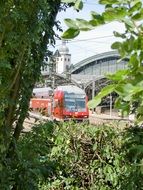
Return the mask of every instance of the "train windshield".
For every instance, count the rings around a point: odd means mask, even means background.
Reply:
[[[84,97],[80,97],[80,95],[78,96],[74,96],[74,97],[69,95],[68,98],[66,95],[65,98],[65,107],[67,111],[74,112],[78,112],[76,111],[81,112],[86,111],[86,107],[85,96]]]

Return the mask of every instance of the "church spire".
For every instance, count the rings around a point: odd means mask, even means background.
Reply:
[[[60,48],[59,49],[59,53],[62,54],[68,54],[69,53],[69,49],[66,45],[66,41],[64,40],[62,40],[62,44]]]
[[[57,73],[61,74],[66,72],[68,69],[69,67],[70,69],[71,61],[71,54],[69,54],[69,49],[66,44],[66,41],[64,40],[62,40],[62,44],[58,50],[60,55],[60,57],[58,57],[57,62],[57,64],[56,69]]]

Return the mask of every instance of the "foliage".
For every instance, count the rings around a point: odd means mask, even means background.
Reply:
[[[52,144],[53,144],[51,140],[54,127],[53,123],[47,123],[49,124],[33,128],[33,131],[29,133],[25,134],[22,135],[17,143],[16,151],[17,153],[15,158],[13,159],[6,158],[5,161],[5,165],[3,174],[3,178],[1,178],[0,189],[11,189],[24,190],[39,189],[38,187],[39,179],[41,179],[48,170],[49,175],[51,175],[50,172],[50,164],[41,164],[43,163],[42,158],[42,156],[48,154],[52,148]]]
[[[62,3],[65,3],[69,5],[69,6],[73,6],[75,10],[79,11],[80,10],[83,8],[83,4],[82,0],[61,0]]]
[[[69,29],[63,33],[63,37],[68,39],[75,37],[82,31],[89,30],[93,29],[98,26],[109,22],[116,21],[122,22],[125,26],[125,33],[120,33],[117,31],[114,32],[115,37],[123,39],[112,44],[112,49],[116,49],[119,53],[121,58],[120,60],[125,59],[125,58],[129,60],[127,70],[119,71],[115,74],[106,77],[113,81],[113,86],[112,90],[116,92],[119,96],[116,103],[116,107],[124,113],[126,112],[128,114],[134,112],[136,116],[138,122],[142,123],[143,119],[143,91],[142,87],[143,79],[142,81],[143,75],[143,68],[142,64],[143,60],[143,56],[142,43],[143,39],[142,35],[143,31],[142,22],[143,16],[143,7],[142,0],[133,0],[131,1],[127,0],[123,1],[119,0],[99,0],[99,4],[105,5],[105,10],[101,15],[95,12],[91,12],[91,19],[88,21],[81,19],[82,20],[76,19],[75,21],[71,19],[66,19],[65,21]],[[102,97],[107,95],[110,92],[111,88],[109,85],[109,88],[103,89],[100,93],[94,100],[89,103],[89,107],[96,107],[101,101]]]
[[[143,138],[142,140],[143,134],[143,128],[141,127],[136,126],[130,128],[125,131],[124,138],[125,139],[124,144],[122,147],[123,150],[127,149],[126,150],[125,160],[126,162],[126,175],[125,180],[123,180],[121,184],[122,188],[122,189],[126,189],[130,190],[135,189],[135,190],[139,189],[143,189],[143,185],[142,181],[143,173],[142,167],[143,161]]]
[[[117,182],[121,172],[120,167],[124,162],[121,157],[119,158],[120,153],[121,141],[121,137],[119,133],[112,128],[107,128],[110,126],[103,126],[97,127],[75,124],[68,124],[58,127],[55,132],[56,132],[55,136],[56,136],[54,147],[52,148],[51,155],[51,159],[59,162],[61,166],[59,169],[57,179],[58,183],[56,188],[73,189],[103,189],[101,188],[109,189],[110,187],[115,188],[117,187],[118,182]],[[55,186],[55,181],[53,181],[51,188],[52,190],[52,186]]]
[[[0,178],[3,182],[7,179],[5,177],[8,167],[6,170],[5,159],[9,158],[10,162],[17,158],[16,146],[16,142],[20,135],[21,131],[23,127],[23,122],[28,113],[29,101],[31,97],[33,88],[35,84],[39,79],[41,66],[42,66],[44,57],[51,53],[47,49],[47,44],[54,44],[54,39],[56,35],[52,27],[55,26],[59,29],[58,22],[55,21],[57,13],[61,8],[60,5],[60,0],[39,0],[41,1],[35,0],[36,1],[23,0],[17,1],[9,0],[7,1],[0,1],[0,97],[1,101],[0,102]],[[9,172],[16,172],[9,169]],[[0,183],[2,184],[6,186],[7,183]]]
[[[16,182],[17,186],[17,189],[24,190],[28,189],[53,190],[69,189],[72,190],[78,189],[89,190],[95,189],[97,190],[110,189],[120,190],[124,189],[131,190],[143,189],[142,179],[143,175],[142,169],[143,149],[142,145],[143,137],[143,129],[138,127],[128,128],[124,130],[119,128],[115,125],[111,126],[106,125],[100,126],[96,126],[74,123],[56,124],[49,122],[50,123],[41,124],[34,127],[32,131],[22,136],[18,142],[17,150],[18,154],[17,163],[12,161],[7,163],[12,173],[8,173],[7,169],[5,173],[7,180],[7,187],[13,187]]]

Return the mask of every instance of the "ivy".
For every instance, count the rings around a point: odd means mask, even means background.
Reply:
[[[1,98],[0,107],[0,167],[1,173],[5,172],[5,176],[0,174],[1,181],[1,185],[7,186],[5,181],[6,177],[6,165],[7,161],[12,160],[16,162],[18,156],[16,149],[16,141],[18,141],[20,135],[23,128],[23,124],[24,118],[28,116],[29,100],[30,100],[35,83],[39,80],[41,67],[43,63],[44,56],[50,53],[47,49],[47,45],[50,41],[54,45],[56,35],[53,29],[55,24],[59,30],[60,29],[57,22],[55,21],[58,10],[61,9],[60,0],[52,1],[44,1],[46,0],[36,1],[23,0],[21,1],[1,1],[0,4],[0,100]],[[17,189],[17,182],[14,183],[13,189]],[[0,187],[3,189],[8,189],[5,187]],[[15,171],[9,170],[13,173]]]

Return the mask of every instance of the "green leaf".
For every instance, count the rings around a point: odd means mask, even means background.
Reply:
[[[129,19],[127,18],[123,18],[122,20],[125,24],[127,28],[128,28],[128,27],[133,29],[134,31],[134,26],[133,22]]]
[[[94,99],[88,102],[89,109],[90,108],[94,108],[101,103],[102,98],[114,91],[115,86],[113,85],[109,85],[105,87],[104,87],[98,95],[97,96],[96,95]]]
[[[95,26],[100,24],[104,24],[105,22],[104,21],[104,17],[101,15],[93,11],[91,12],[92,20],[89,22],[93,24],[93,27],[95,23]]]
[[[107,8],[109,9],[105,9],[107,10],[102,14],[104,18],[105,22],[106,21],[120,20],[123,19],[126,15],[126,9],[124,8]]]
[[[104,20],[102,18],[100,19],[93,19],[89,21],[89,24],[93,26],[93,27],[98,26],[104,24]]]
[[[126,80],[125,79],[127,78],[128,70],[124,70],[126,69],[122,70],[118,70],[115,74],[111,74],[107,75],[107,78],[111,80],[119,82],[118,81]]]
[[[122,34],[116,31],[113,32],[115,37],[126,38],[125,34]]]
[[[132,91],[134,87],[131,83],[128,83],[123,86],[124,92],[131,92]]]
[[[127,115],[128,114],[130,109],[130,105],[129,102],[126,102],[121,99],[121,97],[120,97],[116,99],[115,104],[115,108],[116,108],[120,110],[121,110],[121,111],[123,115]]]
[[[2,68],[11,69],[11,65],[10,64],[6,62],[6,64],[3,60],[2,64],[0,60],[0,68]]]
[[[70,39],[74,38],[79,35],[80,31],[79,29],[71,28],[70,28],[64,32],[62,36],[62,38],[66,39]]]
[[[143,15],[140,13],[138,13],[133,16],[132,17],[133,20],[138,21],[136,20],[141,20],[143,17]]]
[[[88,107],[91,109],[95,108],[95,107],[101,103],[101,98],[99,97],[98,97],[94,98],[94,99],[89,101],[88,103]]]
[[[122,45],[122,43],[120,42],[114,42],[111,46],[112,49],[119,49]]]
[[[93,26],[87,21],[83,19],[76,19],[76,23],[81,31],[86,31],[94,29],[93,28]]]
[[[132,48],[133,50],[135,40],[133,36],[131,36],[131,37],[122,43],[122,49],[124,49],[124,51],[128,53],[132,52]]]
[[[99,94],[97,95],[102,98],[114,91],[115,86],[116,85],[113,84],[109,85],[103,88]]]
[[[75,3],[74,8],[77,10],[81,10],[83,8],[83,4],[82,0],[77,0]]]
[[[76,21],[75,21],[71,19],[68,19],[68,18],[64,20],[65,24],[70,28],[74,28],[77,29],[79,27],[76,25]]]
[[[126,84],[118,84],[120,85],[116,86],[115,91],[122,97],[124,101],[131,101],[134,95],[138,94],[139,92],[143,91],[142,88],[142,82],[141,84],[139,83],[135,85],[131,84],[132,83],[128,83]]]
[[[138,115],[139,114],[143,114],[143,106],[141,106],[137,108]]]
[[[138,68],[139,64],[139,62],[138,58],[137,53],[135,53],[131,55],[129,62],[129,66],[133,68]]]
[[[99,24],[98,20],[94,19],[92,20],[90,20],[89,23],[94,27],[98,26]]]
[[[122,43],[118,50],[119,54],[120,54],[121,58],[125,58],[126,56],[126,50],[123,46]]]
[[[138,2],[130,8],[128,13],[130,14],[134,13],[134,12],[139,10],[140,8],[141,10],[142,4],[141,2]]]
[[[118,0],[99,0],[100,5],[101,4],[106,4],[104,5],[108,4],[112,4],[110,5],[115,4],[120,4],[120,1]]]
[[[143,145],[139,144],[140,145],[135,145],[134,147],[130,148],[130,151],[135,150],[133,151],[137,152],[137,154],[143,153]]]
[[[99,15],[100,14],[94,11],[91,11],[91,15],[93,19],[96,19],[99,18],[97,17],[102,15]]]

